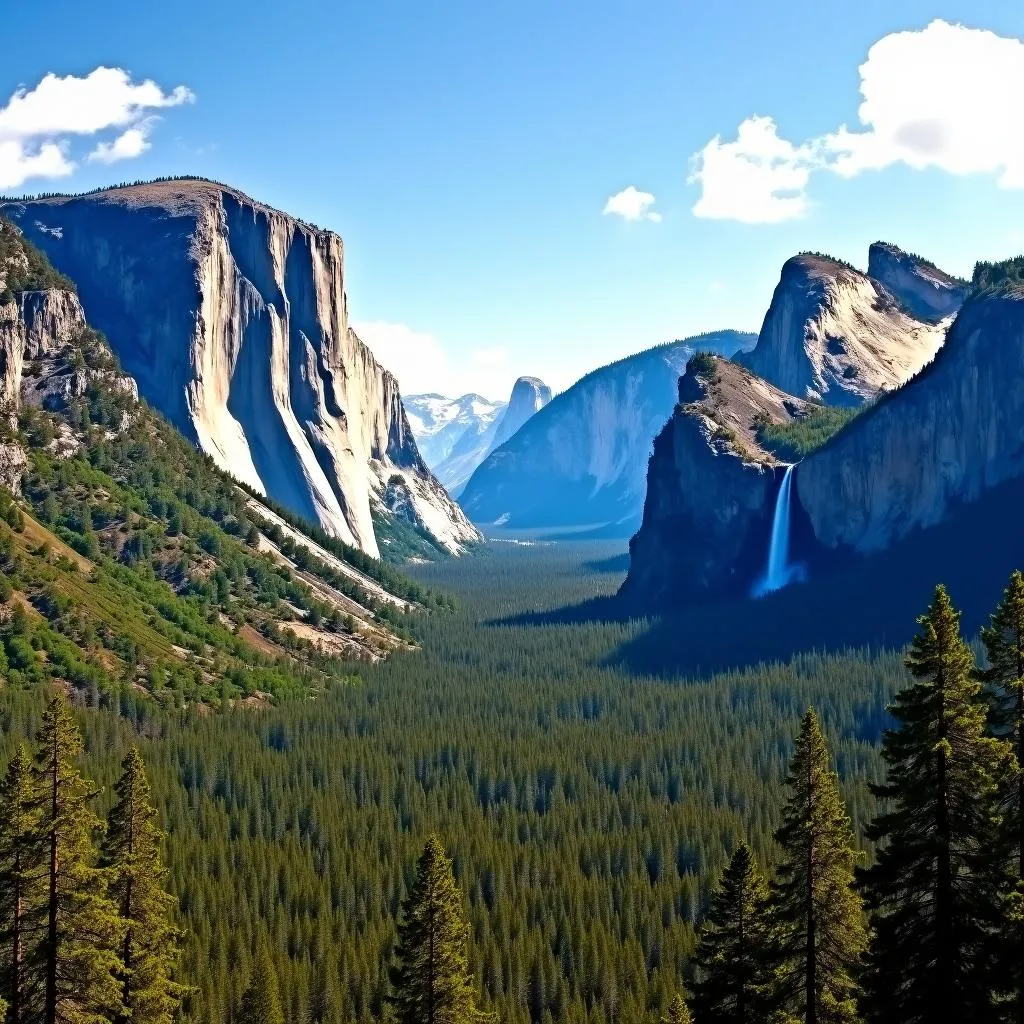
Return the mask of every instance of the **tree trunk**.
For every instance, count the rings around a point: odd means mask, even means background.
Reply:
[[[58,872],[59,868],[57,820],[59,808],[59,752],[56,733],[54,729],[53,747],[51,751],[51,820],[49,834],[49,884],[44,1016],[45,1024],[56,1024],[57,1008],[58,904]]]
[[[807,930],[805,970],[805,1024],[817,1024],[816,929],[815,913],[813,900],[814,880],[814,836],[809,827],[807,841],[806,864],[806,926]],[[806,784],[807,794],[807,820],[808,826],[812,823],[813,803],[813,791],[811,759],[808,755]]]
[[[949,817],[948,766],[945,748],[948,731],[945,702],[945,677],[943,659],[940,654],[940,669],[936,681],[939,692],[939,703],[936,824],[938,843],[935,898],[936,982],[932,989],[937,1020],[948,1013],[951,1019],[958,1019],[960,1008],[957,1004],[953,982],[956,952],[953,948],[952,923],[952,892],[951,831]]]

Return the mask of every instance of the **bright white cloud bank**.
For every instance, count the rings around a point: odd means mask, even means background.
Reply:
[[[98,140],[87,159],[107,163],[139,156],[149,148],[149,135],[156,121],[153,111],[194,101],[193,93],[182,85],[166,93],[152,80],[136,82],[123,69],[100,67],[83,77],[47,75],[32,89],[19,88],[0,110],[0,189],[14,189],[30,178],[53,178],[69,175],[77,166],[72,150],[74,138],[116,131],[114,138]]]
[[[693,157],[689,181],[701,186],[701,194],[692,211],[698,216],[754,223],[773,223],[802,216],[808,208],[807,186],[813,174],[822,171],[849,177],[901,163],[915,169],[936,168],[952,174],[991,173],[1004,188],[1024,188],[1024,124],[1019,105],[1024,89],[1024,41],[937,20],[922,30],[889,34],[873,45],[859,70],[862,101],[858,111],[860,128],[840,127],[834,132],[797,144],[782,138],[772,117],[753,116],[740,124],[735,141],[724,142],[718,135]]]
[[[656,223],[660,222],[662,218],[660,213],[651,209],[655,203],[655,196],[651,193],[638,190],[635,186],[630,185],[618,193],[608,198],[602,212],[606,215],[617,215],[628,221],[647,220]]]

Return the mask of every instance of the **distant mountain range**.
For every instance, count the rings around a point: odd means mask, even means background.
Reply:
[[[474,471],[493,449],[504,443],[534,414],[551,400],[551,389],[536,377],[519,377],[507,402],[491,402],[474,393],[451,399],[434,393],[407,396],[404,400],[405,410],[419,449],[428,465],[450,494],[457,496]]]
[[[460,502],[471,519],[480,524],[499,524],[511,527],[559,527],[586,528],[625,536],[637,528],[644,501],[646,468],[652,441],[675,405],[677,380],[695,351],[708,350],[730,356],[754,342],[755,335],[733,331],[722,331],[660,345],[593,371],[557,397],[487,456],[460,493]]]

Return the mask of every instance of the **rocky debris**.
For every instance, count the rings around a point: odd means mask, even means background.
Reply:
[[[106,334],[126,371],[138,381],[140,393],[230,474],[371,554],[379,554],[371,511],[396,472],[407,479],[418,516],[438,544],[456,554],[480,536],[423,463],[404,412],[396,382],[348,326],[342,238],[252,200],[236,190],[209,182],[186,179],[109,189],[79,197],[57,197],[4,204],[3,210],[59,269],[75,280],[91,323]]]

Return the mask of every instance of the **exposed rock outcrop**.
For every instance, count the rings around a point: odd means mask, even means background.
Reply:
[[[627,536],[638,525],[646,488],[646,466],[652,441],[676,404],[678,380],[693,352],[704,348],[730,355],[751,342],[752,336],[729,330],[660,346],[627,358],[588,374],[534,415],[505,444],[493,451],[473,475],[460,496],[462,505],[475,521],[522,527],[572,526],[597,528]]]
[[[45,291],[30,291],[16,294],[10,302],[0,304],[0,400],[9,407],[14,408],[20,403],[25,361],[52,357],[77,342],[86,328],[85,315],[77,295],[67,290],[50,289]]]
[[[789,394],[834,405],[857,406],[901,385],[932,359],[942,343],[947,322],[926,323],[912,317],[884,284],[848,265],[826,256],[803,254],[786,261],[754,350],[742,357],[743,363],[759,376]]]
[[[349,327],[344,286],[343,245],[340,237],[255,202],[233,189],[199,180],[176,180],[107,190],[80,197],[59,197],[5,204],[4,211],[59,269],[75,280],[90,322],[105,332],[126,370],[138,381],[141,394],[232,475],[317,523],[336,537],[377,555],[374,516],[392,516],[384,496],[400,486],[408,503],[401,514],[454,553],[480,536],[422,462],[403,410],[397,383]]]
[[[817,544],[831,550],[846,549],[862,553],[884,549],[914,530],[936,524],[961,505],[977,501],[984,492],[1024,473],[1024,295],[1007,294],[978,296],[965,304],[933,364],[893,395],[869,409],[830,442],[804,460],[796,476],[796,496],[808,518]]]
[[[897,299],[907,312],[922,322],[936,323],[956,313],[966,299],[969,287],[967,283],[948,274],[923,258],[907,253],[891,243],[875,242],[869,248],[868,276],[885,286]]]
[[[512,438],[529,419],[552,401],[552,389],[537,377],[522,376],[516,380],[508,402],[499,422],[490,450],[499,448]]]
[[[788,424],[806,411],[806,403],[776,389],[736,363],[717,358],[693,360],[679,383],[679,404],[656,439],[649,465],[642,526],[631,542],[631,569],[622,593],[646,602],[679,601],[691,596],[729,593],[748,586],[760,564],[773,501],[781,474],[781,463],[761,446],[757,437],[763,423]]]

